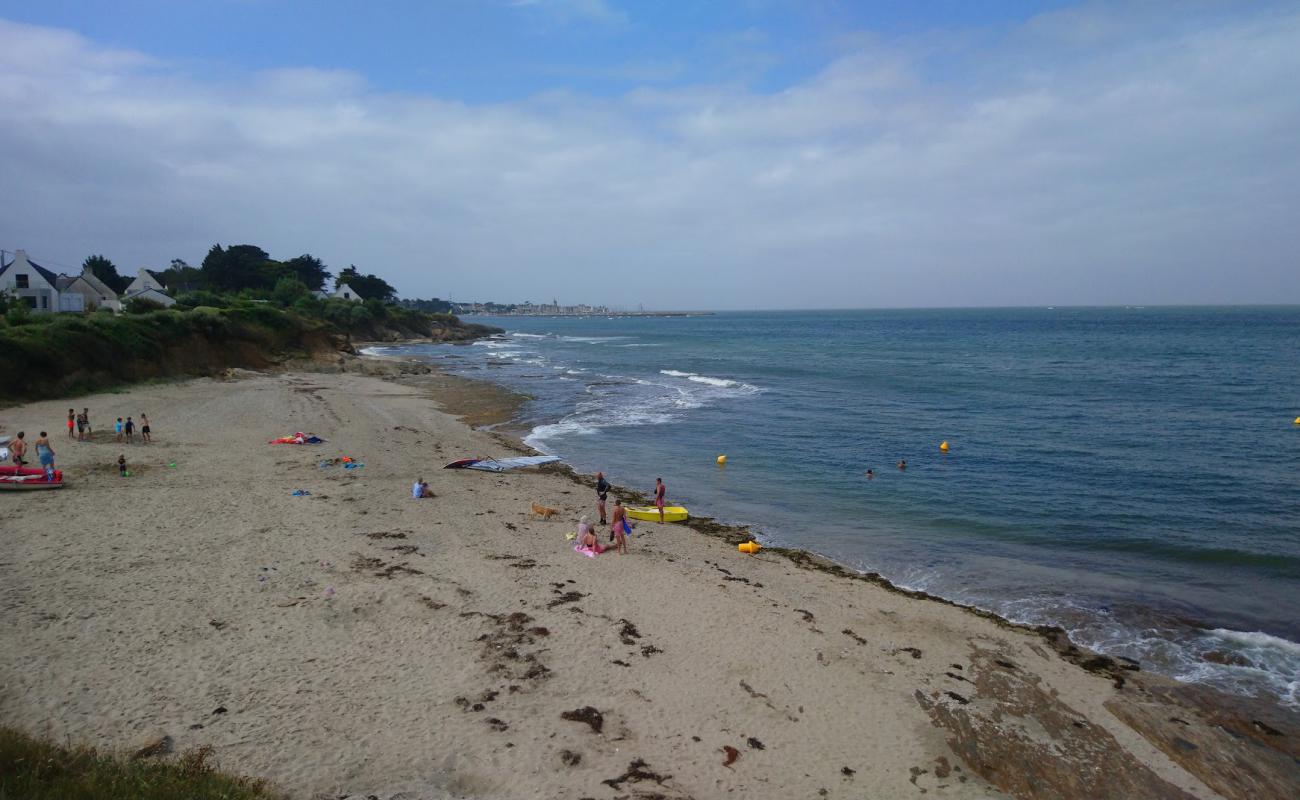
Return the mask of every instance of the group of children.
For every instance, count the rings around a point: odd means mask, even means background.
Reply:
[[[70,408],[68,412],[67,423],[68,438],[73,438],[75,428],[75,438],[79,441],[89,440],[93,435],[93,431],[89,418],[88,408],[84,408],[80,415]],[[137,424],[131,416],[127,416],[124,422],[123,418],[117,418],[114,428],[116,442],[134,443],[135,439]],[[146,414],[141,413],[139,427],[141,443],[147,444],[151,442],[151,426]]]

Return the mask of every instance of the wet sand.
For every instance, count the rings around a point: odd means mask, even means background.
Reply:
[[[68,406],[88,406],[101,431],[87,444],[53,437],[68,489],[0,495],[0,720],[29,731],[121,749],[165,734],[177,750],[211,744],[225,768],[270,779],[298,798],[589,797],[1283,797],[1300,787],[1295,719],[1248,703],[1235,703],[1075,650],[1061,639],[900,591],[794,552],[737,553],[733,531],[640,523],[627,556],[582,557],[565,538],[581,513],[595,514],[592,489],[559,469],[496,474],[439,469],[458,456],[510,455],[508,439],[473,427],[508,418],[519,399],[492,387],[410,366],[347,361],[343,373],[240,374],[9,408],[0,413],[7,432],[57,430]],[[149,447],[112,444],[109,418],[148,412],[158,441]],[[329,440],[318,447],[268,446],[267,440],[301,429]],[[412,500],[411,482],[428,479],[436,498]],[[346,454],[366,465],[354,470],[318,464]],[[561,511],[548,521],[530,513],[533,501]],[[134,475],[120,479],[113,462],[124,451]]]

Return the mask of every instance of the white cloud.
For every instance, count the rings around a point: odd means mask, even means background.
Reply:
[[[938,75],[928,50],[867,37],[809,80],[768,95],[729,85],[637,90],[610,100],[557,91],[511,103],[477,106],[435,97],[381,92],[352,73],[289,69],[219,80],[197,80],[144,54],[108,50],[68,32],[0,22],[0,100],[8,111],[0,131],[0,246],[67,264],[102,251],[126,270],[183,257],[197,262],[212,243],[255,243],[282,258],[310,250],[337,268],[352,263],[387,276],[407,295],[509,300],[545,296],[580,301],[728,307],[1300,301],[1296,275],[1300,102],[1291,84],[1300,70],[1300,14],[1272,14],[1165,30],[1145,19],[1143,36],[1119,35],[1111,8],[1066,58],[1048,58],[1060,39],[1061,17],[1031,23],[995,45],[977,44]]]

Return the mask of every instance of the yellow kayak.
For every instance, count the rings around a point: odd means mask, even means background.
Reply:
[[[627,516],[633,519],[658,522],[660,518],[659,511],[656,507],[629,507],[625,508]],[[664,522],[680,522],[688,519],[688,512],[684,507],[676,506],[664,506]]]

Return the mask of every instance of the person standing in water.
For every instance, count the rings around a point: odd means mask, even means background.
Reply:
[[[598,472],[597,477],[596,492],[598,501],[597,504],[599,516],[599,524],[603,525],[607,524],[606,513],[606,499],[611,486],[605,479],[602,472]]]
[[[627,553],[626,533],[625,535],[626,512],[619,499],[615,498],[614,502],[611,526],[611,534],[615,542],[615,545],[620,555]]]
[[[666,491],[666,487],[661,477],[656,479],[655,498],[654,504],[658,510],[661,524],[665,522],[664,512]]]

